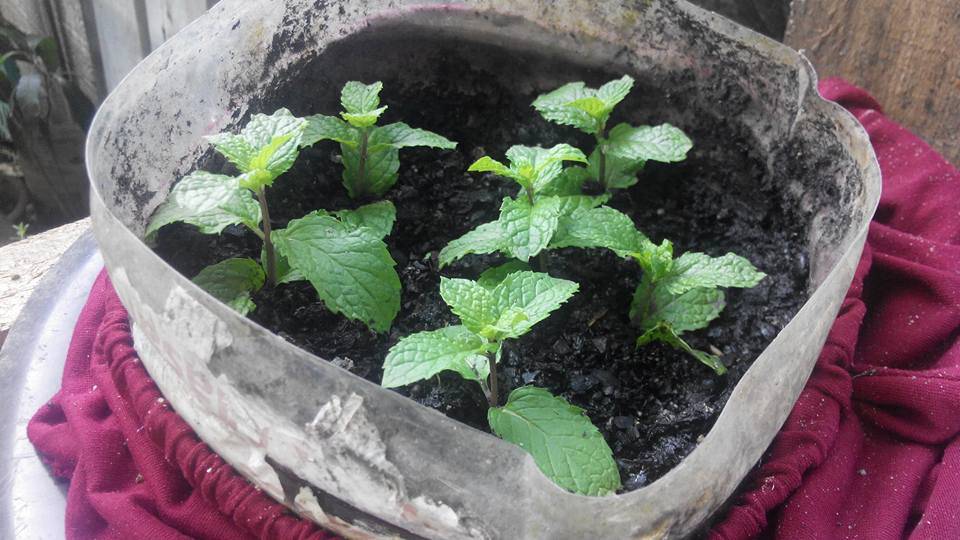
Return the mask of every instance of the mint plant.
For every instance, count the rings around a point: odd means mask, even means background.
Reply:
[[[567,490],[590,495],[601,495],[614,492],[620,485],[618,470],[603,436],[580,409],[540,388],[525,386],[512,391],[504,405],[500,406],[497,371],[504,341],[521,337],[565,302],[579,289],[576,283],[521,269],[515,263],[488,270],[476,280],[441,278],[440,293],[444,301],[461,320],[462,324],[406,336],[390,349],[384,363],[382,386],[392,388],[428,379],[443,371],[452,371],[464,378],[478,383],[489,404],[488,421],[494,433],[528,451],[545,474]]]
[[[657,246],[638,230],[627,215],[608,207],[579,210],[573,214],[563,238],[558,240],[558,244],[567,247],[600,247],[610,249],[620,256],[635,260],[643,271],[642,278],[633,295],[629,315],[632,322],[640,327],[642,334],[637,341],[638,347],[654,341],[664,342],[691,355],[714,370],[719,375],[725,373],[726,368],[717,356],[693,348],[679,336],[685,332],[704,328],[719,315],[725,305],[723,292],[716,289],[723,287],[750,288],[766,276],[746,259],[730,252],[720,257],[711,257],[703,253],[688,252],[674,259],[672,242],[665,240]]]
[[[406,147],[423,146],[445,149],[456,148],[456,143],[429,131],[413,128],[401,122],[380,126],[374,125],[388,106],[380,106],[379,96],[383,85],[379,81],[369,85],[354,80],[346,83],[341,92],[341,118],[317,114],[307,118],[307,125],[303,137],[303,146],[310,146],[321,140],[331,140],[340,144],[343,167],[342,181],[352,199],[382,195],[397,182],[399,167],[399,150]]]
[[[267,188],[292,166],[303,146],[308,122],[294,116],[284,108],[270,115],[255,114],[239,134],[223,133],[208,137],[209,142],[238,169],[240,175],[234,176],[197,171],[183,178],[174,186],[165,202],[158,207],[146,229],[146,237],[154,236],[160,228],[177,221],[196,226],[203,234],[219,234],[230,225],[243,225],[264,242],[260,262],[246,257],[229,259],[205,268],[193,279],[197,284],[242,314],[247,314],[256,308],[250,297],[266,284],[273,285],[299,280],[309,280],[328,309],[364,323],[377,332],[387,331],[399,310],[400,282],[383,238],[392,231],[396,210],[389,201],[373,203],[354,210],[316,211],[288,223],[287,227],[279,230],[272,227],[267,200]]]
[[[521,188],[517,196],[502,199],[499,220],[481,225],[445,246],[439,254],[439,264],[443,267],[468,254],[479,254],[499,252],[525,262],[547,248],[562,225],[562,218],[578,208],[596,206],[605,201],[606,197],[589,197],[580,195],[579,187],[571,188],[561,183],[564,162],[586,162],[586,156],[579,150],[567,144],[559,144],[550,148],[514,146],[506,151],[509,166],[487,156],[481,157],[467,169],[472,172],[489,172],[517,183]]]
[[[758,284],[766,275],[755,268],[747,259],[730,252],[720,257],[711,257],[703,253],[688,252],[674,259],[672,243],[665,240],[659,245],[647,244],[642,251],[630,254],[643,268],[643,278],[634,293],[630,309],[630,317],[644,333],[637,340],[638,347],[653,341],[662,341],[693,356],[711,368],[721,376],[727,369],[717,356],[693,348],[679,336],[684,332],[704,328],[719,315],[725,305],[724,294],[717,288],[724,287],[750,288]]]
[[[596,143],[585,167],[573,167],[564,172],[567,184],[581,184],[591,179],[598,182],[607,191],[626,188],[637,183],[637,175],[647,161],[675,162],[684,160],[693,142],[679,129],[669,124],[633,127],[625,123],[618,124],[608,131],[606,126],[614,109],[631,91],[635,80],[629,76],[625,75],[598,88],[589,88],[582,82],[569,83],[538,97],[532,105],[546,120],[573,127],[594,136]]]

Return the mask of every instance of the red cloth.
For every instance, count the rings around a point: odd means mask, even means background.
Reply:
[[[118,539],[146,538],[156,540],[195,538],[217,540],[262,538],[300,540],[319,540],[333,537],[307,521],[303,521],[253,487],[201,441],[186,423],[167,405],[134,351],[126,313],[103,271],[95,283],[75,329],[66,362],[61,390],[35,414],[28,426],[28,437],[57,477],[71,480],[67,494],[66,533],[68,539]]]
[[[753,476],[754,486],[709,535],[712,540],[732,540],[758,537],[793,539],[960,539],[960,173],[922,141],[886,117],[872,96],[837,79],[827,79],[820,84],[821,95],[842,105],[858,118],[869,134],[883,174],[883,195],[856,275],[813,374],[786,423]]]
[[[877,103],[867,94],[836,79],[823,81],[820,92],[851,110],[869,131],[884,175],[884,193],[860,266],[816,369],[787,422],[754,477],[755,486],[714,530],[711,538],[728,540],[764,536],[794,539],[960,538],[960,247],[960,174],[924,143],[883,116]],[[104,274],[98,279],[78,323],[68,354],[61,391],[33,417],[27,433],[56,476],[71,479],[66,516],[68,538],[259,538],[318,539],[327,535],[263,496],[216,456],[164,402],[132,350],[126,314]]]

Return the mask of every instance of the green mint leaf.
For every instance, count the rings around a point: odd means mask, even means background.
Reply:
[[[637,339],[637,348],[654,341],[660,341],[672,346],[676,349],[686,352],[715,371],[716,375],[722,375],[728,371],[726,367],[718,357],[692,347],[677,335],[669,325],[665,324],[659,324],[646,332]]]
[[[645,277],[649,277],[653,282],[658,282],[668,275],[673,269],[674,260],[673,257],[673,244],[668,240],[663,240],[660,245],[656,245],[651,242],[646,242],[638,252],[630,254],[640,265],[644,272]]]
[[[525,262],[547,247],[557,228],[560,215],[561,199],[557,197],[540,197],[532,206],[526,198],[516,199],[505,198],[501,206],[499,221],[505,241],[503,247],[508,254],[515,258]]]
[[[255,114],[239,134],[222,133],[208,137],[209,142],[241,171],[240,183],[244,187],[254,190],[270,185],[280,175],[287,171],[293,164],[298,156],[302,136],[307,124],[305,120],[295,117],[286,109],[279,109],[271,115]]]
[[[359,114],[344,112],[340,113],[341,117],[345,120],[352,126],[356,128],[367,128],[374,125],[382,114],[388,107],[384,106],[365,113]]]
[[[341,210],[333,212],[340,221],[354,228],[364,227],[370,230],[378,240],[383,239],[391,233],[396,217],[396,209],[391,201],[380,201],[362,206],[354,210]]]
[[[395,264],[385,244],[365,227],[356,228],[329,215],[311,214],[303,218],[290,221],[286,228],[274,232],[273,241],[279,254],[286,258],[291,267],[299,271],[316,289],[320,298],[331,311],[365,323],[372,329],[379,332],[388,330],[400,307],[400,281],[394,268]]]
[[[572,166],[563,169],[561,173],[552,181],[540,189],[537,195],[542,196],[574,196],[582,194],[582,185],[592,178],[586,168],[578,166]]]
[[[525,179],[509,167],[496,160],[493,159],[488,156],[483,156],[477,160],[468,167],[468,172],[489,172],[499,176],[515,180],[522,185]]]
[[[259,290],[265,282],[265,274],[262,267],[257,261],[247,258],[231,258],[204,268],[192,281],[200,287],[244,316],[254,310],[256,306],[251,299],[251,294]]]
[[[349,195],[352,198],[369,195],[380,196],[397,182],[399,167],[399,152],[396,148],[388,147],[381,147],[378,151],[368,150],[366,159],[362,161],[359,148],[345,145],[341,145],[341,155],[344,167],[342,178]]]
[[[536,193],[548,185],[561,174],[564,161],[570,161],[586,163],[588,158],[578,149],[567,144],[558,144],[549,148],[516,145],[507,150],[506,156],[510,162],[510,167],[516,176],[522,177],[525,181],[520,184],[526,189],[532,189]]]
[[[378,81],[369,85],[356,81],[349,81],[344,86],[341,92],[341,105],[345,112],[356,115],[361,115],[375,111],[379,107],[380,103],[379,95],[383,87],[382,82]]]
[[[450,241],[439,253],[439,264],[442,268],[469,254],[487,254],[499,251],[504,248],[504,237],[503,230],[499,221],[495,221],[481,225],[457,239]]]
[[[392,388],[427,379],[445,370],[455,371],[468,380],[485,381],[489,374],[489,361],[486,355],[490,352],[488,343],[463,326],[452,326],[437,330],[417,333],[403,338],[390,349],[384,362],[383,387]]]
[[[496,303],[498,324],[508,323],[506,328],[500,328],[503,332],[501,338],[515,338],[526,333],[535,325],[546,318],[577,292],[579,286],[576,282],[551,277],[547,274],[528,271],[517,271],[509,274],[490,291]],[[519,318],[513,313],[506,318],[502,315],[511,311],[522,312],[524,318]]]
[[[589,134],[598,134],[602,126],[596,118],[584,110],[569,105],[584,98],[595,97],[595,91],[586,87],[583,82],[572,82],[564,85],[546,94],[539,96],[532,104],[544,119],[563,125],[571,126]]]
[[[145,236],[150,237],[165,225],[176,222],[184,222],[198,227],[202,234],[218,234],[229,225],[243,224],[253,229],[258,229],[261,219],[260,208],[250,191],[239,186],[236,178],[202,171],[197,171],[185,177],[175,184],[164,203],[157,208],[145,232]]]
[[[630,217],[610,207],[602,206],[597,208],[580,208],[571,213],[569,218],[563,220],[563,234],[555,236],[549,247],[554,248],[573,247],[588,248],[607,248],[624,257],[631,253],[643,250],[649,241],[636,227]]]
[[[631,160],[610,154],[606,156],[605,165],[605,171],[606,185],[608,189],[624,189],[635,185],[638,181],[637,175],[644,167],[645,161]],[[600,151],[598,146],[590,155],[587,168],[589,179],[599,180],[599,171]]]
[[[628,75],[624,75],[623,77],[606,83],[597,90],[596,95],[605,104],[606,114],[610,113],[616,105],[620,103],[629,93],[632,89],[634,84],[634,79]]]
[[[301,140],[301,146],[311,146],[317,142],[323,140],[331,140],[346,145],[357,145],[359,142],[359,131],[342,120],[335,117],[317,114],[306,118],[306,125]]]
[[[667,288],[656,283],[651,296],[649,292],[643,291],[643,282],[634,295],[631,307],[631,313],[640,317],[640,326],[645,332],[661,323],[667,323],[678,335],[684,332],[704,328],[719,315],[725,305],[723,293],[716,289],[693,289],[679,295],[671,294]]]
[[[746,259],[733,253],[728,253],[720,257],[711,257],[703,253],[692,253],[688,252],[676,259],[669,274],[662,282],[662,286],[666,287],[672,294],[681,294],[693,288],[705,288],[728,287],[748,288],[754,286],[767,275],[759,271]]]
[[[493,407],[488,410],[488,421],[494,433],[505,440],[519,446],[529,453],[542,472],[561,487],[579,494],[597,496],[611,494],[621,487],[619,473],[610,448],[599,431],[581,409],[539,387],[525,386],[512,391],[504,407]]]
[[[500,265],[486,269],[478,276],[477,283],[486,288],[491,289],[495,287],[499,284],[509,275],[515,272],[524,271],[530,271],[529,264],[516,260],[512,260]]]
[[[572,101],[566,105],[584,111],[593,118],[598,119],[603,117],[609,110],[603,100],[595,96],[589,96]]]
[[[402,122],[398,122],[374,129],[370,135],[369,146],[372,152],[384,147],[388,147],[397,149],[409,147],[422,146],[445,149],[455,149],[458,144],[440,135],[423,129],[413,128]]]
[[[491,291],[474,281],[463,279],[441,277],[440,293],[443,300],[460,319],[464,326],[472,332],[479,334],[488,326],[496,323],[500,315],[495,296]]]
[[[604,146],[608,156],[614,156],[634,162],[641,161],[676,162],[684,160],[688,152],[692,147],[692,141],[679,129],[669,124],[663,124],[656,126],[646,126],[634,127],[621,123],[612,129]]]

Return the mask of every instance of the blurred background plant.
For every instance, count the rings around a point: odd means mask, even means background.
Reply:
[[[88,212],[86,181],[83,165],[83,145],[86,127],[94,110],[93,104],[80,91],[63,68],[58,45],[54,38],[24,33],[0,15],[0,230],[17,232],[6,236],[6,240],[17,239],[29,224],[41,230],[84,217]]]

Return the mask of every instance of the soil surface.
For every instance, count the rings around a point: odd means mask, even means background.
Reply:
[[[507,390],[527,384],[541,386],[585,409],[612,447],[627,492],[646,485],[676,466],[709,430],[742,374],[805,301],[808,270],[803,222],[782,204],[748,138],[728,125],[701,116],[695,126],[682,126],[696,143],[687,161],[675,165],[649,163],[635,187],[617,194],[609,204],[631,215],[640,229],[657,242],[668,237],[678,253],[698,250],[717,256],[731,251],[745,256],[769,276],[751,290],[728,289],[726,310],[707,329],[684,335],[694,347],[721,352],[729,373],[719,377],[701,363],[667,346],[651,345],[635,350],[636,331],[626,317],[632,292],[640,278],[639,266],[601,250],[564,250],[549,253],[548,273],[580,283],[580,290],[567,304],[525,336],[506,345],[499,387]],[[423,87],[385,79],[384,103],[389,106],[382,123],[397,121],[432,130],[459,142],[458,150],[403,149],[399,183],[385,195],[396,205],[398,217],[388,242],[403,286],[401,310],[389,334],[378,335],[327,310],[306,281],[264,289],[254,299],[258,307],[250,317],[289,341],[378,384],[386,351],[403,336],[459,322],[440,299],[437,252],[450,240],[497,216],[500,200],[517,188],[498,177],[464,172],[473,160],[487,153],[500,160],[509,145],[574,143],[588,152],[593,146],[576,131],[542,121],[530,106],[535,94],[509,92],[493,79],[456,61],[438,67],[449,71],[456,84]],[[350,201],[341,185],[337,145],[323,142],[303,152],[292,170],[268,191],[274,228],[314,210],[355,207],[367,201]],[[235,256],[259,257],[258,239],[238,226],[209,237],[179,223],[163,229],[155,249],[178,270],[191,277],[205,266]],[[397,391],[476,428],[487,431],[485,399],[476,384],[447,374]],[[443,275],[475,278],[484,268],[503,261],[499,256],[472,256],[444,270]],[[655,110],[617,116],[612,121],[657,122]],[[212,160],[213,171],[224,161]]]

